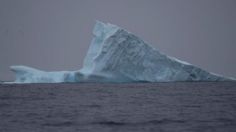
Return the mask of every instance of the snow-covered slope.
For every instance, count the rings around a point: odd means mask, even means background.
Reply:
[[[97,22],[93,31],[94,37],[90,46],[86,58],[85,56],[84,64],[82,69],[78,71],[72,71],[46,72],[23,66],[12,66],[11,68],[16,74],[16,82],[21,83],[38,83],[77,82],[162,82],[185,81],[224,81],[231,80],[230,78],[226,78],[206,71],[192,65],[188,63],[166,55],[155,49],[138,37],[127,31],[114,25]]]

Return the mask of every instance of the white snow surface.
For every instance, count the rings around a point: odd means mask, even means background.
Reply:
[[[148,44],[138,37],[131,33],[117,26],[111,24],[107,24],[97,21],[93,31],[94,37],[92,41],[86,56],[84,60],[83,68],[77,71],[63,71],[47,72],[24,66],[11,66],[11,70],[15,72],[16,78],[15,83],[52,83],[75,82],[115,82],[119,83],[126,82],[163,82],[186,81],[228,81],[232,79],[228,78],[212,73],[206,71],[199,68],[188,63],[166,55],[160,52]]]

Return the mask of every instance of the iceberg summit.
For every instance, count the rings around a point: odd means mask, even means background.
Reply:
[[[164,82],[187,81],[229,81],[234,79],[232,78],[228,78],[217,75],[206,71],[190,64],[186,62],[181,61],[173,57],[168,56],[162,53],[156,49],[152,47],[141,39],[133,34],[115,25],[107,24],[97,21],[95,26],[93,30],[94,37],[92,41],[86,56],[83,64],[83,68],[77,71],[63,71],[47,72],[24,66],[10,66],[11,70],[16,73],[15,74],[16,79],[14,83],[45,83],[90,82],[112,82],[116,83],[131,82]]]

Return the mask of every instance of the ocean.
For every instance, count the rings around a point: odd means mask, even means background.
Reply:
[[[0,84],[0,132],[236,132],[236,82],[176,82],[174,83],[135,83],[115,84],[109,83],[105,84],[93,83],[65,84]]]

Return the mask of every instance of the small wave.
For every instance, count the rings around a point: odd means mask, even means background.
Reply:
[[[123,122],[109,121],[103,121],[99,122],[94,122],[90,124],[101,125],[108,125],[111,126],[109,125],[116,126],[120,126],[128,124],[128,123]]]
[[[11,105],[6,103],[1,103],[0,106],[1,110],[3,108],[5,108],[9,106]]]
[[[45,98],[39,97],[31,97],[25,96],[27,97],[23,96],[2,96],[1,98],[0,96],[0,100],[45,100]]]
[[[75,125],[73,122],[69,121],[66,121],[64,122],[49,123],[45,123],[41,125],[44,126],[48,126],[57,127],[61,127],[64,126],[62,127],[67,126],[71,126]]]
[[[163,119],[159,120],[153,120],[141,122],[127,122],[111,121],[106,121],[94,122],[90,124],[97,125],[101,125],[116,126],[123,126],[127,125],[129,126],[144,125],[150,125],[165,124],[180,123],[184,123],[187,121],[181,120],[166,119]]]

